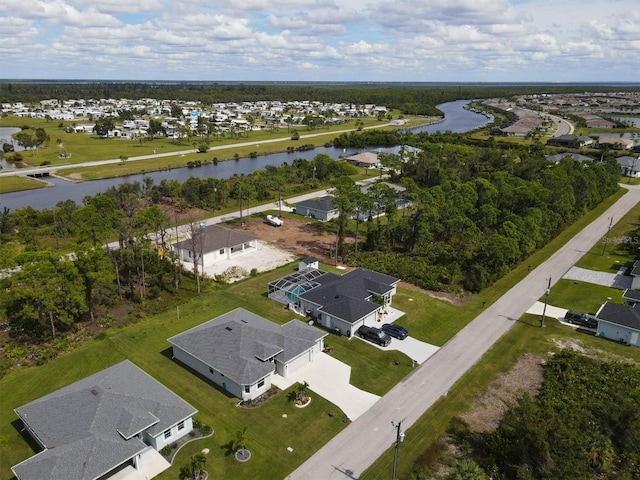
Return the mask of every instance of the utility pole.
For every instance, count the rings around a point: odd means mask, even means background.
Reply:
[[[392,424],[396,429],[396,438],[394,454],[392,480],[396,480],[397,466],[399,444],[404,441],[405,433],[401,431],[402,419],[395,425],[393,421]]]
[[[604,238],[603,243],[603,247],[602,256],[604,256],[606,247],[608,240],[609,235],[612,228],[612,225],[613,217],[610,217],[609,219],[609,223],[607,233]]]
[[[545,300],[541,321],[541,328],[545,326],[544,325],[546,310],[548,302],[549,295],[550,293],[551,277],[549,277],[548,280],[548,285],[545,294]]]

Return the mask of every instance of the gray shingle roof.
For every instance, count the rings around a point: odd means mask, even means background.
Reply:
[[[195,414],[197,410],[129,361],[124,361],[16,409],[14,410],[47,449],[13,467],[14,472],[20,480],[43,479],[61,480],[76,479],[95,479],[131,458],[146,448],[145,444],[134,435],[145,429],[151,436],[155,436],[183,420]]]
[[[200,235],[202,235],[202,249],[204,253],[218,250],[229,247],[237,246],[249,242],[254,241],[256,237],[248,233],[232,229],[228,229],[217,225],[212,225],[206,227],[203,231],[198,233],[198,238],[196,241],[197,248],[200,249]],[[192,249],[192,240],[188,239],[176,243],[174,247],[185,250]]]
[[[242,308],[238,308],[230,312],[168,339],[170,343],[203,362],[240,385],[252,385],[274,371],[275,365],[268,360],[272,358],[285,362],[308,350],[327,334],[320,330],[297,320],[293,320],[282,326],[276,324]]]
[[[633,307],[629,307],[624,305],[610,302],[606,302],[600,309],[596,315],[597,319],[610,323],[633,329],[640,331],[640,307],[636,308],[637,304]]]
[[[301,294],[300,298],[319,305],[321,310],[352,324],[381,307],[368,299],[373,295],[381,296],[391,291],[399,279],[394,277],[363,268],[357,268],[341,276],[334,274],[326,274],[315,279],[321,285]]]
[[[623,298],[634,301],[635,302],[640,302],[640,291],[629,288],[625,290],[623,294]]]
[[[326,212],[336,210],[336,208],[333,204],[334,197],[330,195],[326,195],[321,197],[302,201],[295,205],[303,207],[310,209]]]

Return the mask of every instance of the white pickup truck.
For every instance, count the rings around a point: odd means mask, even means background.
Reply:
[[[282,219],[274,215],[267,215],[266,218],[267,223],[268,223],[273,226],[278,227],[282,226],[284,224],[283,223]]]

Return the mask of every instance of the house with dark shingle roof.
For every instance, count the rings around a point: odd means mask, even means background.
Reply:
[[[602,337],[621,342],[629,345],[640,346],[640,307],[637,303],[630,307],[626,305],[619,304],[611,302],[607,302],[600,307],[595,316],[598,324],[596,336]]]
[[[139,470],[151,463],[164,463],[166,469],[170,466],[157,451],[190,433],[193,429],[192,418],[197,410],[129,361],[126,360],[15,409],[25,429],[43,451],[11,468],[18,480],[60,480],[81,479],[85,480],[104,479],[124,470]]]
[[[331,195],[327,195],[320,197],[302,201],[297,203],[295,206],[295,213],[307,217],[313,218],[322,221],[328,221],[338,217],[339,213],[333,202],[334,197]]]
[[[351,338],[361,325],[375,326],[386,306],[391,305],[393,296],[396,292],[396,287],[400,279],[363,268],[357,268],[341,276],[333,273],[325,273],[313,280],[317,285],[299,295],[300,308],[323,326]]]
[[[327,333],[298,320],[293,320],[281,326],[242,308],[238,308],[219,317],[215,318],[168,339],[172,345],[173,357],[231,394],[243,400],[251,400],[266,392],[270,388],[273,375],[280,375],[285,378],[298,369],[314,360],[314,356],[320,354],[324,348],[324,339]]]
[[[212,266],[218,261],[225,260],[229,260],[241,254],[256,251],[258,247],[257,238],[252,235],[242,231],[226,228],[216,225],[204,226],[198,231],[193,239],[187,239],[173,244],[174,250],[182,262],[193,263],[195,257],[205,267]]]

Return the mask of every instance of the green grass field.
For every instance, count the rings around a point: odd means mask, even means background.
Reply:
[[[46,183],[42,181],[27,177],[19,176],[7,176],[5,177],[0,177],[0,193],[8,193],[18,191],[37,189],[46,187]]]

